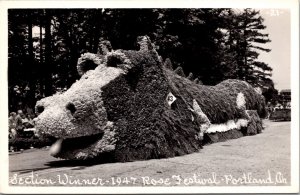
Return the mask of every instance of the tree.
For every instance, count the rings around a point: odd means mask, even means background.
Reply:
[[[9,109],[12,110],[20,109],[23,105],[24,100],[28,95],[28,80],[29,74],[31,70],[33,61],[32,60],[32,41],[29,27],[32,25],[32,21],[28,11],[24,10],[8,10],[8,42],[9,46],[8,53],[8,90],[10,98],[9,99]]]
[[[273,81],[270,79],[268,79],[267,83],[266,83],[262,93],[265,98],[266,103],[267,102],[271,102],[272,106],[273,104],[274,106],[279,99],[279,96],[278,91],[279,90],[275,89]]]
[[[222,38],[222,34],[219,30],[220,25],[222,25],[223,19],[222,13],[224,9],[164,9],[162,10],[158,10],[159,14],[158,23],[160,27],[157,30],[155,42],[158,46],[159,53],[165,58],[169,58],[173,61],[174,67],[182,66],[185,72],[192,72],[197,77],[201,77],[205,84],[215,84],[222,80],[222,72],[217,67],[220,63],[220,59],[218,54],[222,52],[219,45],[218,39]]]
[[[258,56],[261,51],[270,52],[263,45],[269,42],[268,35],[261,32],[266,28],[263,24],[263,20],[258,11],[251,9],[238,10],[230,9],[36,9],[16,10],[10,9],[8,13],[9,41],[9,64],[8,68],[10,109],[15,110],[18,104],[24,102],[32,107],[38,99],[68,88],[79,78],[76,67],[77,61],[81,54],[88,52],[97,53],[100,41],[109,39],[114,49],[137,49],[136,38],[141,35],[148,35],[155,44],[159,53],[165,61],[165,66],[176,68],[182,66],[182,72],[192,73],[194,78],[200,80],[205,84],[214,85],[228,78],[236,78],[246,80],[254,86],[269,87],[266,94],[272,91],[271,69],[268,64],[258,61]],[[39,36],[32,37],[32,27],[39,27]]]
[[[244,80],[256,86],[261,86],[262,88],[264,78],[268,78],[271,74],[272,68],[267,64],[263,62],[258,61],[259,52],[263,51],[266,52],[270,52],[271,50],[263,47],[263,45],[269,42],[268,34],[261,32],[267,27],[263,23],[264,19],[260,16],[258,11],[251,9],[244,9],[243,12],[237,13],[232,20],[230,28],[229,41],[230,47],[236,51],[236,55],[234,55],[235,60],[237,64],[237,78]]]

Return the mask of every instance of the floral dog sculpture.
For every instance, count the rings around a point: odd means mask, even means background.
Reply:
[[[38,116],[36,120],[36,127],[39,135],[56,139],[50,149],[51,156],[66,159],[81,159],[81,160],[110,158],[116,161],[129,161],[178,156],[198,151],[204,143],[208,143],[240,137],[244,135],[261,133],[261,118],[265,113],[264,98],[246,82],[237,80],[227,80],[215,86],[207,86],[198,84],[175,73],[170,67],[166,67],[147,36],[138,37],[139,51],[113,50],[102,45],[102,53],[95,54],[89,53],[84,54],[79,58],[77,68],[81,78],[77,81],[66,91],[40,100],[36,105]]]

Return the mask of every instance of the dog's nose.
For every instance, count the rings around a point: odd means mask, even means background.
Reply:
[[[36,106],[36,112],[37,114],[41,114],[44,110],[44,106],[40,105]]]

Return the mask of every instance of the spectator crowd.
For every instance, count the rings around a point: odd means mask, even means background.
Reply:
[[[16,112],[11,112],[9,118],[9,138],[13,138],[17,137],[22,136],[22,135],[26,129],[30,129],[34,130],[35,122],[35,115],[31,114],[27,114],[22,111],[23,110],[18,110],[16,114]]]

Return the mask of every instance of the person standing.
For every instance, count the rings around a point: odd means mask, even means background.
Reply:
[[[17,134],[20,135],[23,133],[24,126],[23,125],[23,117],[25,116],[22,110],[18,110],[17,112],[16,121],[16,126]]]
[[[11,112],[10,114],[9,121],[9,131],[11,138],[15,138],[19,133],[22,128],[23,128],[22,121],[21,117],[16,114],[15,112]]]
[[[14,138],[15,137],[17,133],[16,128],[17,124],[16,126],[16,116],[17,116],[15,112],[11,112],[9,118],[9,136],[10,138]]]

